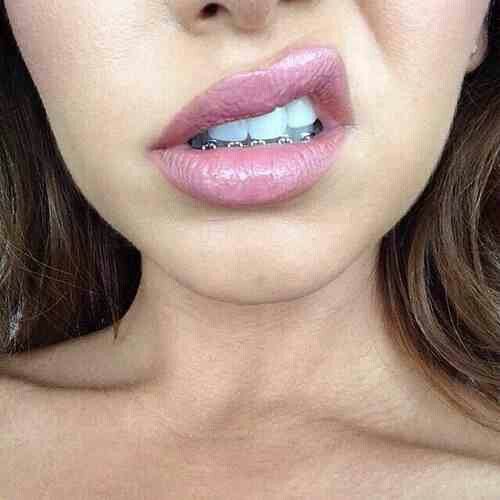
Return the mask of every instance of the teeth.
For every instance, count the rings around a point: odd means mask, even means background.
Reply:
[[[304,97],[289,103],[286,107],[288,119],[288,126],[292,128],[298,128],[308,126],[314,123],[317,118],[311,99],[308,97]]]
[[[191,139],[188,143],[195,149],[207,150],[207,149],[252,147],[274,143],[283,144],[293,144],[309,142],[324,129],[319,119],[313,125],[299,128],[288,128],[289,134],[279,137],[267,140],[259,139],[247,139],[243,141],[221,141],[210,138],[207,131]]]
[[[247,120],[237,120],[239,121],[229,122],[219,126],[213,127],[208,130],[210,137],[222,141],[241,141],[246,139],[248,135],[248,125]]]
[[[250,136],[253,139],[263,139],[263,140],[275,138],[285,134],[286,132],[288,121],[287,112],[285,108],[281,107],[277,107],[274,111],[265,115],[248,119],[248,124]]]
[[[317,118],[311,99],[307,96],[294,100],[284,107],[278,107],[270,113],[261,116],[230,122],[217,126],[208,129],[209,139],[214,139],[222,141],[244,141],[250,135],[249,139],[264,140],[272,139],[287,135],[288,128],[300,128],[313,125]]]

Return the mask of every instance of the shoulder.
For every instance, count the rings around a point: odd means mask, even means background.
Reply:
[[[500,500],[500,463],[467,456],[462,456],[448,451],[427,448],[405,443],[376,438],[369,445],[355,447],[337,462],[333,462],[328,475],[337,479],[331,483],[332,498],[336,498],[333,493],[339,494],[339,488],[345,487],[345,496],[351,498],[369,498],[377,492],[381,498],[394,499],[459,500]]]
[[[151,358],[150,353],[144,352],[145,347],[132,336],[120,336],[114,341],[112,328],[108,327],[88,335],[69,339],[59,343],[25,352],[8,355],[0,355],[0,380],[13,379],[28,382],[35,386],[52,388],[57,387],[72,389],[109,389],[123,385],[132,385],[147,382],[151,377],[151,368],[147,363]]]
[[[0,496],[19,487],[18,479],[36,470],[40,477],[26,478],[33,491],[43,482],[54,474],[66,470],[69,463],[88,464],[91,456],[95,461],[96,469],[68,480],[68,488],[74,488],[86,481],[95,482],[104,466],[119,457],[129,465],[123,471],[123,480],[133,477],[146,454],[152,460],[148,467],[152,472],[159,471],[162,451],[150,440],[143,440],[144,435],[131,432],[130,423],[141,416],[141,402],[127,401],[126,395],[113,397],[100,391],[72,390],[61,390],[57,388],[45,388],[14,377],[0,376],[1,409],[0,414],[0,461],[2,465],[0,472]],[[500,498],[500,464],[448,452],[421,447],[380,438],[357,440],[354,435],[347,442],[345,452],[320,459],[307,471],[305,484],[310,494],[320,483],[322,493],[333,500],[343,498],[362,499],[378,495],[385,499],[398,498],[437,500],[479,499],[496,500]],[[180,450],[172,450],[172,464],[176,463]],[[140,456],[134,454],[138,442],[142,443]],[[318,477],[317,485],[310,483],[309,477]],[[159,482],[163,489],[168,486],[163,480]],[[44,457],[51,456],[51,461],[42,462]],[[74,447],[75,437],[80,445]],[[152,443],[148,450],[146,443]]]

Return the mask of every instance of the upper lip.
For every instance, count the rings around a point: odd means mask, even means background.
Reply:
[[[308,96],[312,99],[317,115],[326,130],[339,125],[353,125],[353,115],[344,63],[337,49],[333,46],[316,45],[297,48],[291,47],[279,53],[267,67],[230,76],[211,86],[206,92],[197,96],[174,116],[152,146],[153,150],[167,148],[184,143],[201,132],[213,126],[236,120],[265,114],[298,98]]]

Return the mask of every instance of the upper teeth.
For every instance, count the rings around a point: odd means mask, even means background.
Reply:
[[[221,125],[209,128],[208,131],[210,137],[222,141],[243,141],[250,135],[250,139],[271,139],[285,135],[288,127],[293,128],[305,127],[314,124],[317,118],[311,99],[307,96],[295,100],[283,107],[277,107],[271,112],[261,116],[229,122]]]

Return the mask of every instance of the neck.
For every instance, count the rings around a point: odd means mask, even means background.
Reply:
[[[379,301],[375,292],[374,253],[362,256],[347,272],[309,295],[283,302],[245,305],[226,302],[201,295],[178,283],[149,260],[144,259],[141,283],[133,305],[122,320],[119,337],[129,343],[127,367],[136,366],[138,371],[148,367],[149,389],[179,435],[213,435],[216,429],[231,435],[237,430],[274,425],[276,421],[294,423],[332,418],[342,426],[366,426],[376,428],[394,428],[394,418],[402,419],[416,408],[428,387],[396,349],[391,334],[385,330]]]

